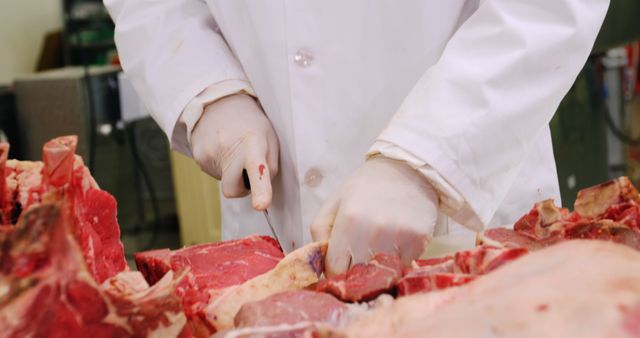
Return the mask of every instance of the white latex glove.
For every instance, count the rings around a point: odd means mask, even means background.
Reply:
[[[375,157],[364,163],[347,181],[334,196],[327,201],[316,217],[311,228],[313,240],[329,240],[328,252],[325,261],[325,273],[330,276],[344,272],[353,264],[369,261],[374,254],[380,252],[398,253],[406,265],[419,257],[432,237],[436,222],[438,197],[434,190],[427,180],[406,163],[381,157]]]
[[[207,106],[191,134],[191,146],[194,159],[203,171],[217,179],[221,180],[223,195],[228,198],[242,197],[250,194],[243,184],[242,171],[246,168],[250,182],[253,207],[258,210],[263,210],[269,206],[272,196],[271,179],[277,174],[279,149],[278,140],[270,122],[256,101],[250,96],[243,94],[235,94],[221,99]]]

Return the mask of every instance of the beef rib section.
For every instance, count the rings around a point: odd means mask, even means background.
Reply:
[[[185,328],[186,319],[174,290],[182,277],[169,275],[149,289],[141,276],[130,276],[136,272],[123,272],[123,277],[113,276],[101,286],[96,282],[87,265],[80,247],[74,239],[72,228],[73,222],[64,209],[54,204],[40,204],[30,208],[22,214],[14,229],[0,244],[0,336],[9,338],[38,337],[132,337],[165,336],[178,336]]]
[[[398,255],[385,253],[378,253],[367,263],[359,263],[354,265],[344,273],[321,280],[316,286],[316,290],[329,293],[344,301],[353,302],[358,302],[370,300],[385,292],[391,292],[396,283],[402,276],[404,266],[402,260]]]
[[[399,298],[390,306],[375,310],[352,322],[343,330],[330,336],[348,338],[383,337],[445,337],[449,338],[468,337],[519,337],[523,338],[554,337],[637,337],[640,333],[637,324],[640,320],[640,252],[621,245],[604,241],[586,240],[571,240],[533,252],[478,279],[471,284],[436,292],[419,294]]]
[[[327,248],[327,242],[313,242],[287,254],[274,268],[241,284],[229,287],[215,292],[204,309],[205,321],[216,331],[234,328],[234,318],[243,305],[264,299],[268,297],[282,292],[302,289],[318,282],[324,267],[323,263]]]
[[[186,314],[195,333],[202,336],[206,336],[216,331],[216,327],[207,320],[207,316],[204,311],[208,303],[214,299],[227,288],[241,284],[272,269],[280,262],[284,255],[276,241],[269,237],[253,235],[237,240],[233,240],[216,243],[200,244],[173,251],[166,249],[154,250],[137,253],[133,255],[138,269],[152,286],[169,272],[179,273],[183,271],[187,271],[185,279],[178,290]]]
[[[437,259],[419,260],[412,262],[412,267],[405,270],[404,277],[397,282],[398,295],[404,296],[416,293],[426,292],[464,285],[475,280],[480,276],[489,273],[510,262],[515,260],[528,253],[527,248],[498,248],[486,246],[481,246],[474,249],[457,252],[453,255]]]
[[[0,193],[4,198],[0,199],[1,220],[5,222],[4,232],[10,232],[13,227],[11,223],[15,222],[25,210],[43,203],[55,203],[61,206],[62,210],[70,215],[71,228],[75,239],[82,250],[88,269],[96,280],[100,283],[118,273],[129,269],[124,254],[124,248],[120,240],[120,230],[117,220],[116,202],[112,195],[100,189],[79,156],[75,155],[77,136],[62,136],[49,141],[43,147],[43,162],[19,161],[14,160],[2,161],[4,155],[0,154],[0,167],[4,172]],[[8,150],[8,144],[0,148]]]
[[[138,269],[152,285],[169,271],[179,271],[188,267],[196,283],[202,290],[209,289],[219,289],[229,286],[239,284],[256,276],[272,269],[285,255],[272,237],[252,235],[241,239],[195,245],[172,251],[168,249],[153,250],[134,254],[134,258]]]
[[[565,208],[557,207],[552,200],[546,200],[535,204],[531,210],[514,224],[513,229],[503,228],[488,229],[478,234],[477,244],[507,247],[524,247],[535,250],[549,246],[565,240],[576,239],[596,239],[614,242],[640,250],[640,195],[627,177],[622,177],[582,190],[578,194],[572,212]]]
[[[235,328],[256,327],[266,327],[286,324],[290,325],[304,322],[309,323],[322,323],[334,326],[340,326],[343,319],[348,311],[347,305],[328,294],[324,293],[307,290],[296,290],[278,293],[255,302],[247,303],[241,307],[234,319]]]

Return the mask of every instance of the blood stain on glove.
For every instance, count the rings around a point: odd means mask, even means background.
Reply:
[[[264,174],[265,169],[265,165],[264,164],[260,164],[262,165],[259,165],[259,169],[260,179],[262,179],[262,177]]]

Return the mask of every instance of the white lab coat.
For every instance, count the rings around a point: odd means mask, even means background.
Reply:
[[[472,228],[512,223],[539,199],[560,197],[548,124],[560,102],[584,64],[608,8],[608,0],[407,0],[403,1],[357,0],[308,1],[304,0],[104,0],[116,25],[116,42],[124,70],[175,148],[189,154],[187,135],[201,113],[202,104],[241,90],[257,95],[280,140],[280,172],[273,185],[273,201],[270,212],[285,247],[310,241],[308,228],[322,204],[363,161],[368,151],[410,161],[439,189],[442,210],[454,219],[441,218],[438,233],[456,231],[455,220]],[[259,232],[269,234],[262,215],[252,210],[248,199],[223,201],[223,239]]]

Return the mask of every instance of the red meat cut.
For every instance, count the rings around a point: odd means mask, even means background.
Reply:
[[[93,278],[87,267],[81,250],[73,238],[71,228],[72,222],[64,210],[53,204],[41,204],[33,207],[24,212],[14,229],[0,244],[0,290],[4,290],[0,302],[0,336],[9,338],[38,337],[144,337],[161,334],[176,336],[184,329],[186,320],[174,290],[181,277],[174,279],[172,275],[150,288],[146,285],[133,285],[125,288],[114,276],[101,287]],[[145,281],[139,276],[138,281]]]
[[[573,240],[563,242],[528,254],[466,285],[437,292],[412,295],[398,298],[391,306],[381,307],[354,320],[332,337],[365,338],[387,337],[392,338],[432,337],[453,338],[480,337],[572,337],[591,338],[614,337],[638,337],[640,313],[640,253],[627,247],[604,241],[584,240]]]
[[[228,287],[224,289],[209,291],[212,296],[209,302],[201,313],[201,319],[205,320],[217,331],[233,329],[235,317],[243,305],[264,299],[273,295],[288,291],[304,289],[318,282],[323,270],[323,263],[328,244],[324,241],[307,244],[289,253],[272,269],[241,284]]]
[[[499,248],[482,246],[471,250],[459,251],[453,255],[435,259],[417,260],[412,263],[413,267],[405,271],[405,276],[397,282],[398,294],[402,296],[422,292],[427,292],[466,284],[474,280],[479,276],[486,274],[528,253],[526,248]]]
[[[432,273],[419,270],[415,270],[410,272],[398,282],[397,287],[399,296],[405,296],[417,293],[427,292],[464,285],[476,279],[479,276],[453,273]]]
[[[201,331],[210,332],[215,332],[215,328],[211,326],[203,316],[204,310],[215,291],[224,289],[230,286],[237,285],[274,268],[284,255],[276,241],[270,237],[253,235],[242,239],[196,245],[173,251],[166,249],[148,251],[134,254],[134,258],[138,269],[144,276],[147,281],[152,285],[162,278],[168,271],[180,272],[188,268],[187,276],[178,290],[184,309],[185,313],[194,327],[202,327]]]
[[[63,212],[68,213],[74,236],[81,249],[88,269],[99,284],[121,271],[127,271],[128,267],[124,254],[124,248],[120,240],[120,231],[116,216],[117,212],[115,199],[108,193],[100,189],[79,156],[75,155],[77,136],[62,136],[49,141],[43,147],[43,162],[18,161],[14,160],[1,161],[3,155],[0,153],[0,168],[4,162],[4,178],[0,189],[4,187],[3,199],[0,199],[4,232],[10,232],[12,225],[7,228],[5,221],[14,222],[22,212],[42,203],[53,202],[60,206]],[[8,150],[8,146],[1,146],[2,149]]]
[[[533,209],[514,224],[513,230],[505,228],[489,229],[478,234],[477,244],[508,247],[525,247],[531,250],[537,250],[565,240],[576,239],[595,239],[609,241],[625,245],[640,250],[640,195],[627,177],[622,177],[582,190],[578,193],[573,212],[555,206],[552,200],[543,201],[534,205]]]
[[[293,338],[314,337],[319,327],[340,327],[346,323],[348,314],[348,307],[344,304],[329,294],[305,290],[297,290],[279,293],[260,300],[243,305],[234,318],[235,326],[233,330],[219,332],[213,337],[258,338]]]
[[[548,240],[537,240],[517,232],[512,229],[501,227],[497,228],[490,228],[478,233],[476,240],[476,246],[484,245],[497,247],[514,248],[522,247],[531,250],[537,250],[556,243],[561,239],[555,237]]]
[[[331,293],[343,301],[358,302],[372,299],[381,294],[392,290],[397,280],[402,277],[403,265],[402,261],[398,255],[383,253],[377,253],[369,263],[360,263],[353,266],[345,273],[322,280],[316,286],[316,290],[318,291]]]
[[[134,257],[138,269],[152,285],[169,271],[180,271],[188,266],[198,286],[205,288],[218,289],[241,283],[255,276],[263,273],[273,268],[285,255],[272,237],[252,235],[238,240],[232,240],[216,243],[209,243],[196,245],[177,250],[162,249],[136,253]]]
[[[623,176],[582,190],[578,192],[574,206],[574,211],[582,217],[589,219],[596,219],[605,213],[610,207],[628,202],[635,204],[640,203],[640,195],[629,179]]]
[[[235,317],[234,321],[236,328],[262,326],[272,326],[284,324],[293,324],[301,322],[307,322],[324,323],[329,325],[338,326],[347,311],[347,306],[329,294],[306,290],[295,290],[276,294],[259,301],[254,302],[243,305]]]

